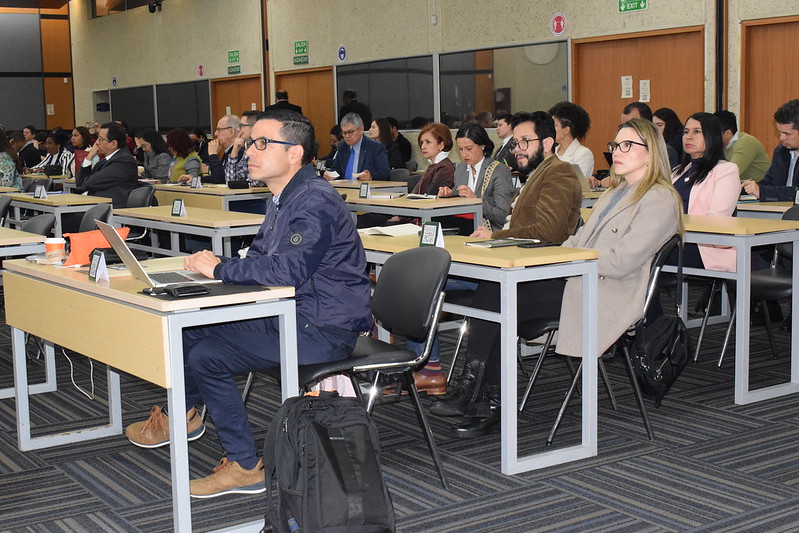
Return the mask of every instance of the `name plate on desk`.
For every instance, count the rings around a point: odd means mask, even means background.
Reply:
[[[190,186],[193,189],[197,189],[202,188],[202,184],[200,176],[196,176],[192,178]]]
[[[42,185],[37,185],[34,192],[33,197],[36,198],[41,199],[45,199],[47,198],[47,194],[46,187]]]
[[[359,198],[366,199],[372,198],[371,197],[370,190],[370,186],[369,182],[363,182],[360,184],[359,193]]]
[[[422,227],[419,245],[420,247],[425,246],[432,246],[444,248],[443,231],[439,222],[424,222]]]
[[[174,199],[173,201],[171,213],[172,216],[177,216],[186,217],[187,215],[183,199]]]

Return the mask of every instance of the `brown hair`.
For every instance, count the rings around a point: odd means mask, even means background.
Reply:
[[[423,134],[428,133],[438,142],[443,143],[444,147],[443,151],[450,151],[453,146],[453,141],[451,132],[445,124],[441,123],[431,123],[426,125],[421,129],[417,140],[421,148],[421,138]]]

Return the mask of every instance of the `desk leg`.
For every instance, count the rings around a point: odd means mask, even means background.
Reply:
[[[750,292],[751,276],[750,268],[751,262],[751,246],[744,245],[737,247],[736,284],[736,330],[735,361],[735,387],[734,400],[736,404],[742,404],[749,403],[749,378],[750,356],[749,350],[750,338],[750,304],[751,296]]]
[[[16,328],[12,328],[12,353],[14,364],[14,377],[17,407],[18,447],[22,451],[26,451],[79,442],[115,435],[122,433],[121,398],[119,376],[108,368],[107,372],[108,384],[108,401],[109,423],[105,425],[68,432],[47,435],[33,438],[31,434],[31,427],[29,397],[32,392],[27,385],[27,366],[24,337],[24,332]],[[45,341],[45,357],[48,367],[47,371],[52,375],[53,383],[53,390],[55,390],[54,348],[52,343]]]
[[[295,303],[293,301],[282,304],[288,308],[279,314],[281,363],[281,392],[283,401],[290,397],[296,396],[299,392],[298,373],[297,335],[296,312]]]
[[[57,390],[55,363],[54,350],[51,344],[45,343],[44,361],[45,367],[45,382],[28,385],[28,394],[30,395],[48,392],[52,392]],[[15,396],[15,386],[0,389],[0,399],[11,398]],[[22,331],[22,347],[23,355],[25,352],[25,343],[24,339],[25,333]],[[13,327],[12,330],[12,346],[14,341],[13,338]]]
[[[506,281],[500,284],[500,307],[503,320],[500,324],[501,328],[500,342],[501,356],[501,466],[503,474],[515,473],[518,460],[518,448],[517,435],[518,431],[517,400],[517,386],[516,382],[517,370],[516,354],[517,344],[517,294],[517,282]]]
[[[62,214],[59,210],[54,211],[55,217],[54,236],[57,238],[61,238],[63,235]]]
[[[171,250],[179,255],[180,254],[179,233],[175,232],[170,232],[170,240]]]
[[[170,441],[170,455],[173,505],[173,530],[177,532],[191,532],[191,507],[189,485],[188,448],[186,418],[186,410],[183,353],[182,328],[170,323],[170,346],[168,362],[172,386],[167,389],[169,417]]]

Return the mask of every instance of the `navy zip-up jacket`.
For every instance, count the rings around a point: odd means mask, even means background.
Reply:
[[[214,268],[214,277],[230,284],[257,284],[269,286],[294,286],[297,313],[318,327],[335,327],[355,332],[370,331],[372,327],[370,284],[366,271],[365,253],[351,216],[340,195],[327,181],[318,176],[311,165],[304,165],[294,176],[281,193],[278,204],[268,199],[264,223],[255,237],[245,259],[235,258],[225,260]]]

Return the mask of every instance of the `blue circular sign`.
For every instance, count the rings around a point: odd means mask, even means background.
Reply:
[[[342,62],[346,61],[347,56],[347,52],[346,47],[342,45],[338,49],[338,58],[340,62]]]

